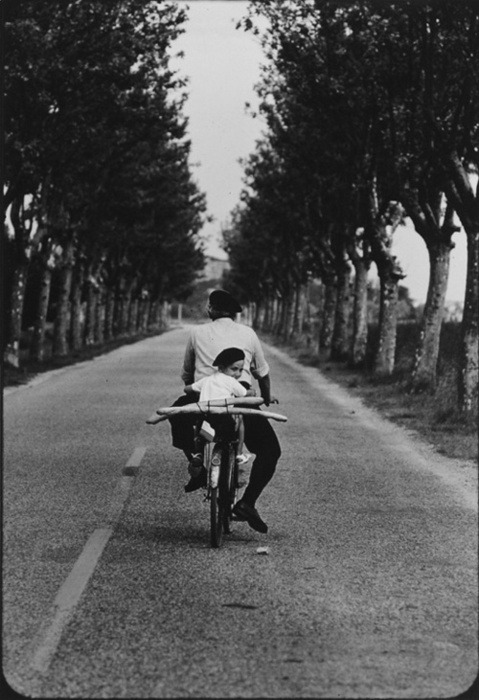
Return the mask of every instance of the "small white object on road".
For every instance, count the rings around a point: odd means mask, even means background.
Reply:
[[[259,547],[256,549],[256,553],[262,555],[268,555],[269,553],[269,548],[267,547]]]

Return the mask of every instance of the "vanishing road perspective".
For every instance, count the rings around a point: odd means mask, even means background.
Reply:
[[[157,407],[168,405],[182,393],[180,373],[188,326],[116,350],[105,356],[41,376],[25,387],[4,392],[4,434],[3,673],[10,687],[25,696],[56,698],[282,697],[389,698],[451,697],[469,689],[477,674],[477,486],[472,465],[441,457],[401,429],[385,421],[311,367],[303,367],[277,350],[265,345],[278,411],[288,416],[288,423],[273,423],[283,449],[276,473],[256,505],[270,529],[266,535],[255,532],[245,522],[237,522],[218,550],[209,544],[209,510],[202,490],[186,495],[187,465],[183,454],[171,446],[169,423],[145,424]]]

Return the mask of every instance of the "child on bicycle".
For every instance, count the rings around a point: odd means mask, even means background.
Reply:
[[[246,389],[238,380],[242,373],[245,357],[244,351],[235,347],[230,347],[220,352],[214,360],[212,365],[218,369],[215,373],[184,387],[185,393],[200,393],[200,401],[205,401],[230,397],[254,396],[256,392],[252,389]],[[242,417],[235,415],[238,438],[238,448],[237,463],[241,465],[248,461],[248,457],[243,453],[244,447],[244,425]],[[202,458],[200,454],[193,454],[191,464],[193,469],[202,467]],[[214,431],[207,424],[205,433],[210,433],[210,440],[214,435]]]

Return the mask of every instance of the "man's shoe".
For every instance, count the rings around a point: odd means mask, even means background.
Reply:
[[[240,520],[246,520],[250,526],[255,530],[262,533],[266,533],[268,529],[267,525],[262,520],[255,508],[241,500],[236,503],[233,509],[234,515]]]
[[[197,490],[207,485],[207,472],[203,466],[198,476],[192,476],[189,481],[185,486],[184,489],[186,493],[192,492]]]
[[[188,470],[191,477],[198,477],[200,474],[203,467],[203,457],[201,453],[193,454],[188,466]]]

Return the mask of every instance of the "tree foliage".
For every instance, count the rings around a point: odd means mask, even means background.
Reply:
[[[479,6],[472,0],[452,4],[446,0],[341,2],[330,0],[269,0],[250,4],[248,16],[237,27],[260,35],[266,60],[257,90],[266,127],[265,137],[245,167],[245,191],[241,207],[236,212],[225,243],[233,261],[230,278],[255,300],[277,299],[276,308],[292,303],[287,296],[309,276],[320,277],[326,288],[334,287],[338,306],[345,298],[340,292],[350,262],[354,264],[356,285],[360,279],[359,268],[375,263],[381,284],[381,327],[376,367],[379,373],[392,373],[400,282],[404,276],[399,263],[391,253],[392,234],[407,215],[428,247],[431,261],[430,283],[416,369],[422,380],[433,385],[452,234],[459,229],[452,214],[457,213],[469,236],[469,269],[477,272],[478,202],[467,175],[477,171],[479,147]],[[463,406],[471,405],[470,387],[477,378],[477,364],[470,360],[477,348],[477,327],[470,309],[477,309],[477,283],[469,272],[464,321],[469,352],[465,351],[461,376],[470,376]],[[249,246],[253,256],[267,250],[269,259],[263,262],[263,275],[259,276],[257,260],[248,264],[245,249]],[[366,303],[366,295],[356,288],[355,304]],[[345,309],[336,313],[336,323],[347,314]],[[267,28],[260,31],[258,17]]]
[[[126,279],[135,296],[157,303],[187,296],[204,262],[200,233],[206,208],[205,198],[194,181],[189,160],[190,146],[183,110],[186,81],[170,69],[170,53],[187,17],[184,9],[172,2],[135,2],[131,0],[24,0],[5,3],[6,77],[5,83],[6,173],[4,208],[11,222],[18,252],[17,263],[39,256],[46,273],[73,266],[84,270],[84,284],[92,283],[98,291],[104,288],[122,290]],[[10,337],[11,348],[19,338]]]

